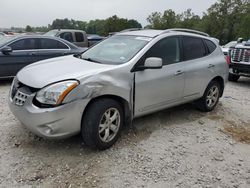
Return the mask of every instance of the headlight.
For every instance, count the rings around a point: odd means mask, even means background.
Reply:
[[[78,82],[74,80],[69,80],[71,81],[65,81],[53,84],[46,87],[42,89],[38,92],[36,96],[36,100],[43,104],[54,105],[60,105],[63,101],[67,94],[71,91],[79,84]]]

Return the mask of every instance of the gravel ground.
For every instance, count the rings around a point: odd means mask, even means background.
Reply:
[[[91,150],[83,145],[80,136],[60,141],[51,141],[42,139],[29,132],[16,120],[7,107],[7,96],[10,83],[6,82],[0,82],[0,187],[102,187],[198,187],[250,187],[250,144],[250,134],[246,134],[250,124],[250,101],[249,97],[250,79],[240,79],[239,83],[227,83],[224,96],[220,101],[217,108],[213,112],[207,113],[198,112],[191,104],[184,105],[157,113],[135,120],[133,128],[124,130],[122,136],[112,149],[100,152]]]

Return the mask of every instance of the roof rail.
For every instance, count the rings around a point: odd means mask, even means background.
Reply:
[[[126,29],[119,32],[122,32],[135,31],[139,30],[143,30],[143,28],[128,28],[130,29]]]
[[[199,31],[195,30],[180,28],[172,28],[174,29],[169,29],[165,30],[160,34],[162,34],[174,31],[185,32],[190,33],[197,34],[209,37],[209,34]]]

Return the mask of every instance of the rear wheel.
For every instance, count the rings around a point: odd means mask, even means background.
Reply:
[[[236,74],[229,73],[228,81],[229,80],[230,81],[237,82],[240,77],[239,75],[234,75]]]
[[[212,81],[207,87],[204,94],[202,98],[201,98],[197,101],[196,102],[197,108],[201,110],[201,111],[208,112],[213,110],[216,106],[219,100],[220,95],[221,93],[221,89],[222,89],[220,85],[217,81]]]
[[[112,99],[99,99],[91,104],[83,118],[82,125],[82,129],[81,133],[85,144],[88,146],[102,150],[106,149],[112,146],[117,140],[120,134],[121,128],[123,125],[123,111],[121,105],[116,101]]]

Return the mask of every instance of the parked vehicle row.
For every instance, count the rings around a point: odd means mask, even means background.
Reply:
[[[39,36],[33,35],[31,36],[4,37],[0,41],[0,78],[14,77],[19,70],[26,66],[30,64],[38,61],[55,57],[81,53],[87,49],[85,48],[80,48],[69,42],[65,40],[58,38],[46,36]]]
[[[35,134],[47,138],[65,138],[80,133],[86,145],[101,149],[106,149],[113,145],[119,137],[122,127],[130,123],[135,118],[177,105],[194,101],[199,109],[206,112],[214,109],[223,93],[224,87],[228,77],[228,66],[218,42],[206,34],[197,31],[181,29],[172,29],[168,30],[143,30],[118,33],[90,48],[77,57],[72,55],[41,61],[25,67],[18,73],[12,84],[9,99],[9,106],[14,115]]]

